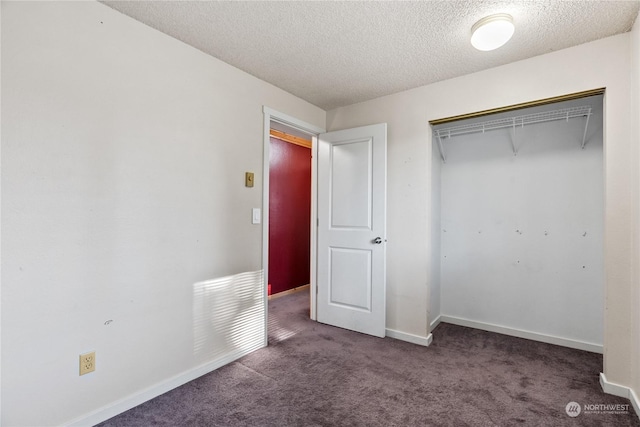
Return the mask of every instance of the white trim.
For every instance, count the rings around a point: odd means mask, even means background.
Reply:
[[[419,345],[425,346],[429,346],[432,341],[432,334],[430,333],[425,337],[403,332],[387,328],[385,332],[386,337],[388,337],[412,343]]]
[[[270,130],[271,117],[264,106],[265,111],[263,121],[263,175],[262,184],[263,182],[262,203],[262,267],[264,274],[263,280],[264,310],[264,345],[268,346],[268,291],[269,269],[268,255],[269,251],[269,188]]]
[[[263,106],[263,112],[265,116],[270,116],[270,121],[272,120],[282,124],[284,124],[309,134],[309,135],[314,136],[326,132],[325,128],[321,128],[298,119],[294,117],[281,112],[277,111],[266,106]]]
[[[600,384],[602,389],[605,393],[629,399],[632,407],[633,407],[636,414],[640,419],[640,400],[634,391],[634,390],[629,387],[614,383],[608,381],[604,373],[600,373]]]
[[[437,315],[439,316],[431,322],[430,325],[430,331],[432,332],[441,322],[442,317],[441,315]]]
[[[310,242],[311,246],[310,253],[311,260],[310,273],[310,319],[316,321],[317,319],[317,256],[317,220],[318,216],[317,199],[317,182],[318,136],[313,136],[311,149],[312,157],[312,173],[311,182],[312,186],[311,203],[311,233]]]
[[[154,398],[163,394],[232,362],[264,346],[260,345],[256,345],[246,349],[238,350],[225,356],[192,369],[146,389],[140,392],[121,399],[101,408],[68,422],[66,426],[73,427],[90,426],[98,424]]]
[[[442,315],[440,319],[441,322],[478,329],[531,340],[592,352],[603,354],[603,346],[598,344],[579,341],[535,332],[512,328],[455,317]]]
[[[604,373],[600,373],[600,382],[602,389],[605,393],[625,398],[629,398],[630,388],[614,383],[608,381]]]
[[[310,277],[310,318],[316,321],[316,266],[317,200],[317,135],[325,132],[325,129],[318,127],[263,105],[264,120],[263,125],[263,178],[262,209],[263,213],[262,230],[262,267],[264,271],[264,278],[265,330],[264,337],[266,346],[268,341],[268,297],[267,293],[268,283],[269,221],[269,164],[270,134],[271,120],[283,124],[309,134],[312,138],[312,166],[311,213],[311,220]]]
[[[640,417],[640,400],[637,395],[633,389],[629,389],[629,399],[635,411],[636,415],[639,419]]]
[[[0,421],[2,418],[2,394],[0,390]],[[2,354],[2,344],[1,333],[0,336],[0,354]],[[0,301],[2,300],[1,296],[2,292],[2,285],[0,279]],[[2,365],[0,362],[0,381],[2,377]],[[5,140],[1,138],[2,134],[1,127],[0,125],[0,141]],[[0,105],[0,118],[2,117],[1,110],[1,102]],[[0,226],[0,236],[2,233],[2,229],[1,225]],[[0,219],[2,218],[1,209],[0,208]],[[0,9],[0,23],[1,21],[1,7]],[[1,56],[0,54],[0,70],[1,68]],[[2,149],[0,147],[0,160],[1,158],[1,153]],[[0,191],[0,200],[2,199],[1,190]],[[0,308],[0,318],[2,320],[1,310]],[[0,42],[1,40],[1,30],[0,32]],[[0,184],[0,189],[3,187]],[[0,94],[1,92],[1,85],[0,87]],[[0,319],[0,326],[2,321]],[[0,177],[0,183],[2,180]],[[0,237],[0,243],[2,240]],[[2,269],[0,265],[0,271]],[[0,331],[2,330],[1,326],[0,329]],[[0,224],[2,223],[1,219]],[[0,259],[2,259],[1,255]],[[1,100],[1,93],[0,98]],[[0,44],[1,47],[1,41]],[[1,248],[0,251],[1,254]]]
[[[305,285],[300,286],[290,289],[274,294],[269,295],[268,299],[270,300],[277,299],[281,297],[297,293],[303,291],[308,291],[311,285],[307,284]]]

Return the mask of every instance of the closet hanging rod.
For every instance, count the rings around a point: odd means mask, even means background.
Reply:
[[[588,119],[591,114],[592,107],[588,105],[584,106],[568,108],[539,113],[536,113],[500,119],[486,121],[470,124],[446,127],[433,130],[435,135],[440,138],[448,138],[454,136],[466,134],[482,132],[506,128],[510,128],[532,124],[539,123],[562,120],[568,120],[572,118],[585,117]]]

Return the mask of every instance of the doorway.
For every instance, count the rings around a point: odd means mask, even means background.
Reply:
[[[310,255],[309,266],[310,275],[309,282],[310,318],[316,321],[316,260],[316,222],[311,219],[317,218],[316,193],[317,146],[317,136],[325,131],[325,130],[296,118],[269,108],[265,106],[263,110],[264,115],[263,130],[263,204],[262,208],[263,214],[262,243],[262,262],[264,273],[264,295],[265,317],[264,330],[264,345],[268,345],[268,329],[269,319],[268,314],[269,242],[270,202],[269,198],[270,190],[270,162],[271,140],[271,130],[274,125],[276,129],[286,130],[291,134],[311,140],[311,195],[309,220],[310,228],[310,234],[309,238],[310,246],[309,251]]]
[[[269,259],[268,294],[270,299],[282,296],[309,288],[310,271],[311,225],[311,152],[312,142],[310,136],[293,128],[271,120],[270,139],[270,166],[269,177],[270,181],[269,198]]]
[[[386,282],[386,146],[387,124],[381,123],[325,133],[319,129],[264,107],[263,228],[263,267],[265,279],[265,345],[268,345],[268,301],[267,295],[269,271],[269,230],[270,152],[272,121],[312,136],[310,242],[310,318],[333,326],[382,337],[386,335],[386,298],[385,294]]]

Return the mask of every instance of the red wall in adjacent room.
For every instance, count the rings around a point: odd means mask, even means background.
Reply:
[[[269,192],[269,280],[272,294],[308,284],[310,279],[310,219],[311,197],[311,149],[271,138],[270,153]]]

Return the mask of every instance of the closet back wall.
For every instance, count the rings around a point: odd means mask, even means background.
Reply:
[[[269,196],[269,280],[272,295],[277,293],[308,284],[310,280],[310,234],[311,200],[311,149],[283,141],[275,138],[270,138]]]
[[[601,349],[603,341],[603,186],[602,105],[591,115],[586,149],[580,149],[585,121],[579,118],[531,125],[516,129],[517,157],[512,153],[510,129],[454,137],[444,143],[447,161],[441,168],[441,216],[442,320],[499,326],[577,342],[579,348]]]

